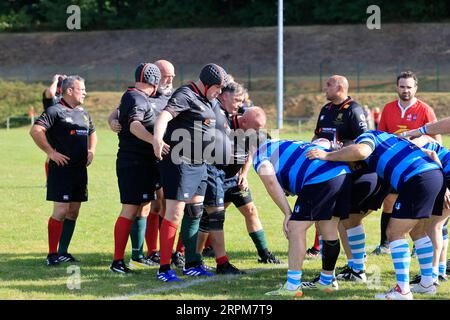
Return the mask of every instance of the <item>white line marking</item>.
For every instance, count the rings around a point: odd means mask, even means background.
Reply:
[[[220,281],[237,279],[242,276],[252,275],[262,271],[269,271],[275,269],[287,268],[287,264],[283,264],[279,265],[271,265],[271,268],[260,268],[256,269],[246,270],[246,274],[240,275],[217,275],[210,277],[200,278],[192,280],[185,280],[180,284],[169,284],[166,286],[155,289],[151,289],[138,292],[131,293],[119,296],[114,296],[109,298],[105,298],[105,300],[126,300],[135,297],[147,295],[152,294],[168,292],[169,291],[183,289],[197,285],[205,283],[218,282]]]

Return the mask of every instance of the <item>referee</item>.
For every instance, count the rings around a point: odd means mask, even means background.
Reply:
[[[347,80],[344,76],[336,75],[332,75],[326,82],[324,89],[328,103],[322,107],[320,112],[315,130],[315,134],[312,140],[313,141],[319,138],[325,138],[332,142],[332,147],[336,149],[344,145],[352,144],[357,137],[368,129],[363,109],[360,104],[351,98],[348,94],[349,85]],[[315,245],[307,250],[307,256],[312,257],[319,256],[319,238],[316,230]],[[340,234],[343,245],[346,252],[350,252],[344,228],[340,225]]]

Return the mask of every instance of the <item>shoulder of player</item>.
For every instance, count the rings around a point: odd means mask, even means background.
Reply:
[[[417,105],[416,107],[420,108],[429,109],[433,109],[432,107],[425,102],[419,99],[417,99]]]

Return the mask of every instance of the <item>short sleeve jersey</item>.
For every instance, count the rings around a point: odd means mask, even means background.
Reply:
[[[182,86],[175,91],[169,100],[167,106],[163,109],[172,115],[173,119],[169,121],[164,139],[165,142],[171,146],[171,157],[175,151],[180,152],[179,156],[186,162],[199,164],[205,162],[203,153],[208,146],[214,142],[215,114],[212,108],[212,104],[200,91],[193,82],[191,84]],[[180,142],[182,144],[177,146]]]
[[[219,100],[213,100],[213,110],[215,114],[216,121],[215,122],[214,145],[214,149],[212,153],[212,157],[211,161],[207,161],[211,164],[214,164],[221,169],[226,165],[230,163],[232,159],[232,153],[230,137],[231,135],[231,131],[228,113],[222,107]]]
[[[434,142],[429,142],[422,147],[424,149],[435,151],[442,165],[443,171],[447,180],[449,180],[450,178],[450,150],[449,150],[440,144],[436,141],[432,141]]]
[[[416,129],[430,122],[438,120],[437,119],[432,108],[421,100],[417,99],[415,103],[404,109],[401,107],[398,100],[393,101],[385,105],[382,111],[381,117],[378,129],[380,131],[396,134],[406,131]]]
[[[158,94],[154,97],[150,97],[150,104],[153,110],[155,117],[156,119],[162,111],[166,106],[170,98],[170,96],[168,96],[157,93]]]
[[[73,108],[62,98],[60,102],[46,109],[34,123],[46,129],[46,136],[49,143],[56,151],[65,155],[70,158],[68,166],[72,167],[81,166],[85,166],[87,161],[88,141],[88,136],[95,132],[95,128],[88,113],[84,108],[80,106]]]
[[[366,131],[367,131],[367,122],[362,107],[349,96],[346,100],[339,105],[335,105],[331,102],[322,107],[319,116],[315,130],[315,135],[319,138],[325,138],[331,141],[337,141],[344,142],[357,139],[355,138]]]
[[[309,150],[318,148],[325,150],[325,149],[317,145],[302,141],[283,140],[269,139],[258,148],[255,154],[253,163],[256,172],[264,162],[269,161],[274,167],[277,179],[283,189],[288,191],[292,194],[299,194],[303,186],[325,182],[341,175],[350,173],[349,167],[343,162],[334,162],[319,160],[310,160],[305,156]]]
[[[136,137],[130,130],[130,124],[134,121],[138,121],[151,133],[153,133],[155,118],[151,104],[150,97],[144,92],[133,87],[129,87],[122,97],[118,108],[119,114],[119,122],[123,129],[118,133],[119,141],[119,145],[118,158],[123,159],[128,159],[132,160],[137,159],[148,159],[155,160],[154,152],[152,145]]]
[[[370,171],[377,173],[380,178],[389,183],[395,190],[400,191],[401,187],[412,177],[420,173],[441,168],[418,147],[414,144],[407,140],[385,132],[371,130],[363,134],[356,139],[355,143],[359,144],[363,143],[369,145],[373,151],[369,157],[365,161],[368,165]]]

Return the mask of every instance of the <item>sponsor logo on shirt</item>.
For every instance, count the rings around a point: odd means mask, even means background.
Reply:
[[[299,213],[300,209],[300,205],[296,205],[294,209],[295,214],[296,213]]]
[[[71,130],[70,133],[70,135],[87,136],[88,134],[88,130]]]
[[[68,201],[69,199],[69,195],[63,195],[63,200]]]
[[[70,117],[66,117],[65,120],[65,122],[72,123],[73,123],[73,119]]]

